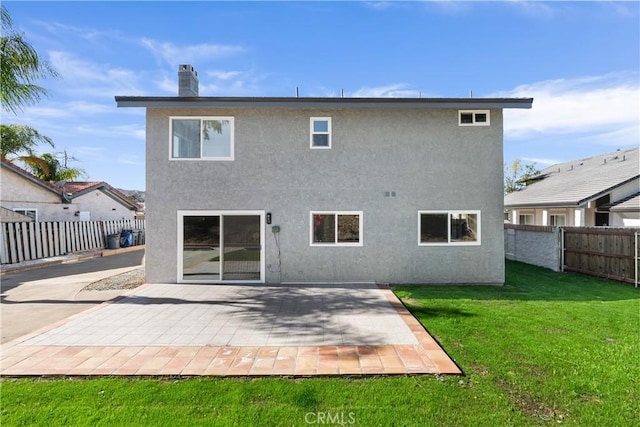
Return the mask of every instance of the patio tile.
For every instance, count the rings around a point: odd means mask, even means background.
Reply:
[[[315,299],[319,302],[315,305],[279,302],[267,309],[280,313],[279,325],[263,321],[252,312],[223,304],[210,305],[205,302],[239,300],[254,310],[260,307],[259,299],[265,292],[278,291],[278,287],[263,285],[257,286],[147,285],[129,293],[137,304],[126,304],[127,300],[99,306],[2,346],[0,374],[5,375],[296,375],[304,376],[353,374],[358,375],[389,374],[459,373],[459,369],[424,328],[406,309],[389,289],[378,290],[373,285],[354,285],[355,292],[342,285],[303,285],[291,288],[295,293],[309,300]],[[388,303],[388,311],[376,312],[375,316],[359,310],[358,297]],[[332,299],[339,300],[340,312],[317,311]],[[188,305],[156,303],[162,298],[190,300]],[[313,318],[307,313],[316,311]]]

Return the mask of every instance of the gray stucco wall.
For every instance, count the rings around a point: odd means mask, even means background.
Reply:
[[[504,243],[505,245],[505,255],[507,259],[519,261],[551,269],[555,271],[560,271],[561,267],[560,228],[545,226],[505,225]]]
[[[491,127],[459,127],[457,110],[431,109],[258,109],[195,109],[148,108],[147,112],[146,255],[148,282],[177,282],[177,210],[263,210],[272,214],[272,225],[280,225],[282,282],[311,281],[370,281],[394,283],[504,283],[502,110],[491,110]],[[235,116],[235,161],[169,161],[170,116]],[[418,210],[481,210],[481,246],[424,247],[418,245]],[[363,211],[363,247],[310,247],[310,214],[312,210],[331,211]],[[332,150],[313,150],[309,148],[309,117],[332,117]],[[271,229],[266,226],[266,282],[277,282],[281,277],[273,268],[278,265],[277,250]],[[396,197],[385,197],[385,192],[396,192]]]

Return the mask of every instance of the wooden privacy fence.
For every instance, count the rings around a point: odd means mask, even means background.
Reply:
[[[639,273],[639,229],[592,227],[563,227],[561,240],[562,248],[562,269],[607,278],[634,284],[637,288]]]
[[[105,248],[107,244],[107,235],[119,233],[124,229],[144,229],[144,220],[119,220],[115,221],[87,221],[65,222],[39,222],[1,223],[0,244],[0,264],[12,264],[32,260],[57,256],[74,252]]]

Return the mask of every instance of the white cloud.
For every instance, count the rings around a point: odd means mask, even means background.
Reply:
[[[58,90],[63,91],[68,94],[79,95],[86,97],[107,97],[112,99],[114,95],[122,94],[131,95],[138,95],[144,93],[140,88],[140,74],[134,71],[111,66],[107,64],[99,64],[81,59],[68,52],[54,51],[50,53],[50,62],[60,74],[62,78],[61,84],[57,85]]]
[[[349,97],[378,98],[385,98],[383,97],[392,98],[417,97],[420,95],[419,91],[407,89],[408,84],[401,83],[389,84],[391,85],[372,87],[363,87],[348,95]]]
[[[637,144],[640,133],[640,90],[637,73],[613,73],[607,75],[543,81],[522,85],[510,91],[497,94],[491,96],[522,97],[534,97],[533,108],[529,110],[505,110],[505,137],[516,139],[568,135],[587,139],[594,144],[623,146]]]
[[[148,38],[144,38],[139,41],[140,45],[147,49],[157,58],[174,67],[180,64],[193,64],[204,60],[208,61],[243,52],[244,48],[237,45],[229,45],[210,43],[204,43],[189,45],[179,46],[169,42],[161,42]]]
[[[532,163],[544,165],[551,165],[560,163],[563,161],[556,159],[543,158],[533,157],[524,157],[520,160],[522,160],[527,163]]]
[[[206,75],[211,78],[221,80],[229,80],[237,78],[243,74],[241,71],[235,71],[213,70],[209,70],[211,71],[206,71]]]

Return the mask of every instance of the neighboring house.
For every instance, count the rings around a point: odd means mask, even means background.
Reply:
[[[532,99],[318,98],[199,97],[197,75],[190,65],[179,66],[179,97],[116,96],[118,107],[146,107],[146,155],[146,247],[147,281],[168,283],[240,281],[278,283],[322,282],[443,283],[504,283],[503,196],[503,108],[531,108]]]
[[[510,222],[516,224],[563,226],[640,226],[640,175],[639,148],[632,148],[566,162],[548,167],[535,176],[523,190],[505,195],[504,202]]]
[[[134,219],[136,212],[142,208],[123,193],[104,182],[68,182],[61,185],[45,181],[23,169],[11,163],[1,161],[1,180],[0,203],[2,208],[25,215],[38,222],[59,221],[74,221]]]

